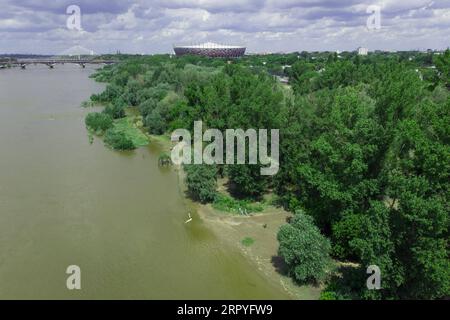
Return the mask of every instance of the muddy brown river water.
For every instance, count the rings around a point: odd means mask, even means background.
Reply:
[[[103,86],[88,78],[93,69],[83,69],[75,65],[63,65],[51,70],[44,66],[30,66],[25,70],[16,69],[0,70],[0,299],[51,299],[247,299],[283,299],[289,297],[281,289],[270,284],[236,248],[224,245],[196,216],[191,224],[185,224],[187,211],[176,173],[171,168],[158,168],[159,147],[154,144],[130,153],[121,153],[110,150],[97,138],[91,146],[84,125],[84,116],[88,112],[79,105],[93,93],[102,91]],[[77,264],[81,269],[81,290],[69,291],[66,287],[66,267]]]

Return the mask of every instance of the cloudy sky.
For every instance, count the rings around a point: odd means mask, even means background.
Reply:
[[[367,47],[371,50],[379,49],[390,50],[419,49],[442,49],[450,46],[450,0],[215,0],[0,0],[0,53],[30,53],[51,54],[60,53],[74,46],[81,46],[99,53],[108,53],[117,51],[133,53],[161,53],[170,52],[173,44],[186,44],[210,41],[232,44],[246,45],[249,52],[279,52],[323,50],[352,50],[360,46]],[[81,11],[81,30],[77,30],[76,11],[67,14],[67,7],[77,5]],[[380,8],[380,29],[376,24],[374,5]]]

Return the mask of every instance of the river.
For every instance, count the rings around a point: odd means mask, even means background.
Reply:
[[[169,168],[158,168],[159,147],[154,144],[129,153],[111,151],[97,138],[91,146],[84,124],[84,117],[88,111],[80,107],[80,103],[104,88],[87,77],[94,71],[89,67],[83,69],[75,65],[57,65],[54,70],[44,66],[29,66],[26,70],[14,69],[0,70],[0,299],[283,299],[288,297],[281,289],[269,283],[243,255],[238,249],[224,244],[195,216],[192,223],[186,225],[187,211],[176,173]],[[81,267],[81,290],[68,290],[66,286],[66,269],[70,264]]]

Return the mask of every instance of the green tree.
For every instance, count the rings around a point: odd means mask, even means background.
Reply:
[[[319,74],[314,70],[314,65],[304,61],[300,61],[295,63],[289,71],[290,82],[292,85],[296,93],[300,94],[304,94],[313,91],[314,87],[313,81],[316,76],[317,78]]]
[[[331,247],[329,241],[321,234],[319,230],[314,224],[312,217],[306,215],[298,211],[289,224],[281,226],[277,236],[280,245],[278,253],[285,261],[289,269],[289,273],[294,279],[300,283],[320,282],[324,279],[330,266],[330,259],[329,255]]]
[[[139,107],[138,106],[140,112],[144,119],[155,109],[156,109],[157,103],[156,99],[150,98],[140,104]]]
[[[262,176],[260,171],[261,167],[260,165],[237,165],[228,165],[227,170],[228,176],[233,185],[232,191],[234,195],[240,197],[244,197],[259,198],[266,191],[268,184],[268,179],[266,176]]]
[[[124,118],[126,115],[124,106],[120,100],[107,105],[103,111],[103,113],[108,115],[114,119],[117,119]]]
[[[130,79],[127,84],[124,95],[125,100],[127,104],[133,106],[137,106],[139,103],[139,93],[142,88],[142,86],[141,82],[135,79]]]
[[[448,193],[450,177],[450,157],[449,134],[450,121],[449,102],[440,104],[429,101],[424,101],[415,107],[413,113],[398,122],[393,139],[385,159],[385,165],[381,174],[386,185],[384,200],[373,200],[362,218],[360,235],[349,241],[350,247],[357,252],[363,267],[374,264],[379,266],[383,275],[382,290],[375,292],[361,291],[360,296],[368,298],[436,299],[446,296],[450,293],[450,265],[448,249],[448,231],[449,219],[448,208],[449,198]]]
[[[91,96],[91,100],[94,102],[102,103],[106,103],[114,101],[117,98],[123,93],[123,89],[121,86],[114,84],[108,84],[106,87],[105,91],[104,91],[100,94],[95,94]]]
[[[153,110],[145,119],[145,124],[148,128],[149,129],[149,133],[159,135],[163,134],[166,130],[167,128],[166,123],[158,110]]]
[[[113,120],[109,115],[95,112],[96,113],[90,113],[86,116],[85,123],[88,128],[90,128],[95,131],[105,131],[113,126]]]
[[[439,73],[441,79],[444,85],[450,90],[450,49],[447,49],[442,55],[438,55],[434,57],[434,62]]]
[[[186,177],[185,181],[190,195],[193,199],[201,201],[202,203],[213,202],[216,196],[217,182],[217,170],[216,166],[210,165],[199,165],[191,164],[189,165],[185,165],[184,168],[186,173]]]

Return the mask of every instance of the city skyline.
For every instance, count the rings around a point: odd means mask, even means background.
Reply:
[[[2,10],[0,14],[0,53],[33,54],[57,54],[77,45],[99,53],[113,53],[117,51],[138,54],[171,53],[173,44],[203,43],[208,41],[246,46],[250,52],[339,51],[352,51],[361,46],[371,50],[399,50],[434,49],[441,50],[449,47],[450,21],[450,1],[415,0],[411,1],[370,1],[347,0],[343,1],[309,0],[302,1],[291,0],[277,1],[233,0],[225,2],[203,0],[143,1],[109,1],[101,0],[91,4],[87,1],[59,0],[51,2],[32,0],[1,0]],[[77,12],[73,10],[74,6],[80,9],[79,28],[70,28],[67,23]],[[369,28],[368,22],[375,13],[374,8],[380,10],[379,27]]]

